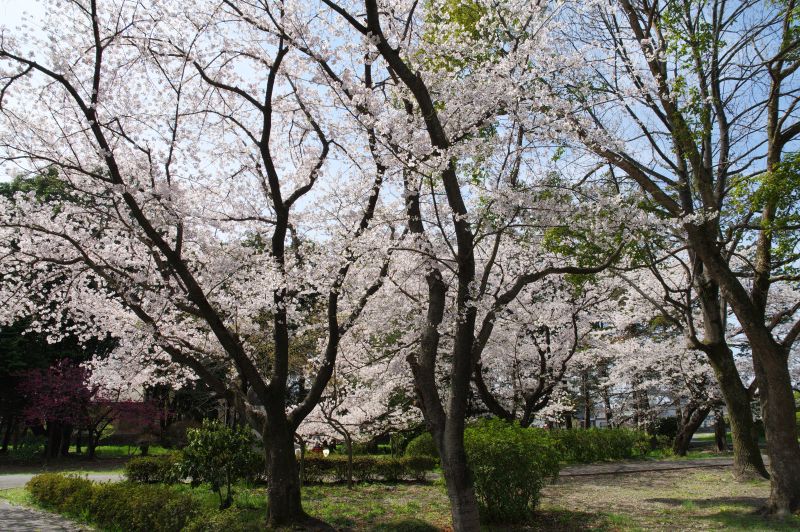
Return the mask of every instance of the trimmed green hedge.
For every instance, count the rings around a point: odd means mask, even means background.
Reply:
[[[407,446],[404,454],[407,456],[424,456],[438,459],[439,457],[433,438],[430,432],[424,432],[410,441]]]
[[[179,482],[182,476],[180,468],[182,458],[179,453],[156,456],[134,457],[127,462],[124,468],[124,474],[128,481],[139,483],[160,483],[169,484]]]
[[[353,456],[353,480],[357,482],[367,482],[381,480],[392,482],[403,480],[414,480],[421,481],[425,480],[427,473],[436,467],[436,460],[426,456],[393,458],[364,455]],[[304,482],[322,482],[328,480],[336,482],[343,482],[347,480],[347,471],[348,461],[347,456],[339,455],[331,455],[327,457],[315,455],[306,455],[303,466]]]
[[[553,480],[558,476],[561,454],[558,443],[545,431],[525,428],[495,419],[482,421],[465,430],[464,441],[468,464],[472,474],[475,492],[480,508],[481,519],[487,522],[512,523],[528,520],[538,504],[541,489],[548,480]]]
[[[591,428],[589,429],[561,429],[548,431],[561,446],[562,460],[568,463],[584,463],[615,460],[645,456],[651,447],[650,436],[643,432],[622,428]]]
[[[42,506],[65,514],[88,519],[102,528],[122,530],[133,532],[176,532],[182,530],[196,516],[201,514],[200,504],[191,495],[176,492],[167,486],[124,483],[96,483],[83,478],[54,473],[35,475],[26,485],[33,499]]]

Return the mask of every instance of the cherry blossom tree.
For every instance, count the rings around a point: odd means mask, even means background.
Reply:
[[[364,95],[365,105],[355,108],[375,130],[385,161],[402,181],[408,241],[398,253],[398,268],[389,270],[392,285],[383,288],[398,295],[374,300],[371,304],[391,303],[393,307],[411,307],[396,343],[411,367],[418,402],[441,456],[455,530],[478,529],[477,506],[467,470],[462,439],[473,370],[494,330],[496,318],[527,286],[550,275],[598,272],[616,259],[614,238],[597,238],[599,261],[590,265],[576,265],[557,256],[539,256],[535,246],[515,256],[523,247],[506,243],[531,237],[544,222],[551,226],[560,211],[551,201],[552,212],[540,209],[539,196],[531,193],[551,176],[543,167],[528,167],[526,146],[519,144],[520,114],[528,118],[531,109],[520,105],[519,93],[540,73],[527,68],[532,56],[548,56],[544,27],[548,19],[547,8],[532,2],[509,2],[501,5],[476,3],[477,19],[500,28],[495,60],[487,59],[479,41],[470,37],[457,17],[437,16],[453,8],[453,3],[335,2],[324,0],[327,11],[313,20],[313,34],[341,34],[342,48],[311,46],[309,52],[332,82],[348,89],[370,78],[375,89]],[[358,43],[358,56],[368,56],[372,68],[359,80],[326,57],[351,52],[352,43]],[[511,13],[530,13],[523,19],[507,16]],[[288,39],[302,40],[287,29]]]
[[[304,518],[292,443],[295,431],[320,398],[333,371],[339,343],[380,285],[388,267],[387,247],[394,237],[389,227],[375,221],[385,171],[370,155],[370,138],[348,113],[349,97],[314,79],[316,64],[277,30],[271,35],[241,20],[235,11],[215,3],[150,2],[145,5],[77,0],[52,4],[45,27],[32,34],[4,29],[0,38],[2,157],[4,169],[13,175],[35,175],[55,169],[68,197],[56,204],[42,202],[32,193],[19,193],[2,204],[4,321],[23,315],[37,315],[32,327],[47,330],[55,337],[67,316],[75,324],[70,333],[86,338],[106,331],[123,340],[128,359],[146,365],[173,363],[186,368],[241,412],[263,438],[269,471],[269,523],[276,525]],[[289,404],[290,354],[315,329],[322,339],[303,355],[313,381],[297,404]],[[290,27],[294,20],[291,9],[276,6],[274,14]],[[46,305],[37,304],[33,294],[48,298]]]
[[[792,279],[791,266],[796,260],[796,250],[780,243],[793,240],[796,181],[790,149],[800,130],[797,114],[797,7],[795,2],[661,2],[657,3],[622,0],[569,11],[567,18],[573,23],[562,42],[592,60],[545,83],[563,103],[548,109],[563,124],[561,137],[613,167],[618,179],[634,184],[650,197],[648,207],[675,221],[675,233],[681,236],[690,255],[690,266],[703,313],[704,337],[696,346],[705,351],[719,378],[729,407],[743,394],[725,338],[725,306],[730,304],[750,344],[767,435],[772,491],[766,510],[779,514],[795,511],[800,503],[800,457],[787,357],[800,331],[796,317],[785,335],[777,334],[767,311],[772,285],[780,279]],[[731,260],[738,255],[746,259],[742,264]]]

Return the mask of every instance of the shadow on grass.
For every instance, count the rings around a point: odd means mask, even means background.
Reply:
[[[562,532],[585,531],[607,531],[618,530],[620,525],[626,525],[628,520],[623,516],[618,516],[611,514],[602,514],[550,508],[537,510],[534,516],[523,524],[511,525],[492,524],[481,526],[482,530],[493,532],[532,531],[555,531]]]
[[[646,499],[645,502],[652,502],[670,505],[671,506],[683,506],[690,505],[702,508],[716,507],[721,506],[745,506],[749,508],[754,512],[764,504],[765,499],[757,497],[716,497],[712,498],[697,499],[675,498],[654,498]]]
[[[733,530],[751,530],[774,531],[795,531],[800,530],[800,517],[795,516],[784,519],[770,518],[755,514],[751,511],[744,511],[732,509],[724,509],[714,514],[705,516],[694,516],[695,520],[710,521],[720,529]]]
[[[382,532],[438,532],[440,529],[426,522],[416,519],[403,519],[375,526],[372,530]]]

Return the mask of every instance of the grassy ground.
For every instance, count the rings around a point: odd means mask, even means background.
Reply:
[[[544,489],[540,511],[534,520],[521,527],[491,527],[486,530],[552,530],[565,531],[594,530],[617,531],[653,530],[800,530],[800,516],[784,521],[769,520],[754,514],[769,493],[767,481],[735,483],[724,469],[703,469],[621,475],[608,475],[564,479]],[[447,530],[449,525],[448,503],[443,488],[436,484],[363,484],[350,491],[342,485],[308,486],[304,488],[304,506],[310,514],[340,530],[401,531],[424,531]],[[241,518],[256,527],[262,523],[265,507],[265,489],[240,487],[236,493],[234,505],[241,511]],[[0,491],[0,497],[22,504],[31,503],[23,489]],[[191,491],[211,509],[218,504],[217,496],[205,487]],[[175,488],[190,491],[188,485]]]
[[[0,474],[51,472],[55,471],[88,473],[95,472],[121,472],[124,465],[131,457],[140,455],[139,447],[117,446],[101,446],[96,449],[96,455],[93,459],[89,459],[84,450],[84,454],[76,454],[74,445],[70,450],[70,455],[66,457],[61,457],[48,463],[43,463],[42,458],[37,456],[21,459],[12,454],[6,455],[0,455]],[[159,455],[174,452],[159,446],[151,446],[147,453],[151,455]]]
[[[610,475],[564,479],[544,490],[543,509],[570,511],[576,509],[595,515],[604,515],[604,529],[611,530],[800,530],[800,516],[782,522],[770,520],[754,514],[769,494],[768,481],[755,481],[747,483],[735,483],[724,469],[703,470],[658,472],[614,476]],[[582,529],[566,527],[565,530]]]
[[[679,456],[674,454],[671,449],[659,449],[651,451],[647,454],[646,459],[665,460],[671,461],[676,460],[693,460],[711,458],[716,458],[733,457],[733,451],[719,452],[711,448],[690,449],[685,456]]]

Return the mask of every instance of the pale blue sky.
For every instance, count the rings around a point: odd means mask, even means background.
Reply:
[[[33,17],[41,16],[44,11],[43,5],[37,0],[0,0],[0,25],[4,25],[12,28],[21,22],[22,13],[26,11]]]

